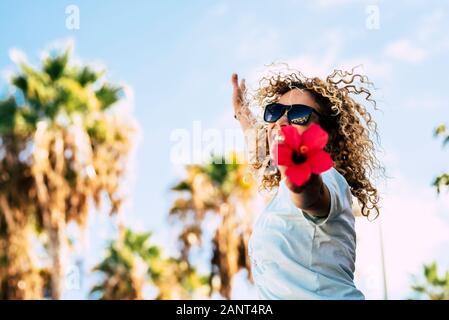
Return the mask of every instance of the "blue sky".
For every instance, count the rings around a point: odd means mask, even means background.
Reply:
[[[56,40],[73,39],[76,55],[84,62],[101,62],[108,67],[108,79],[125,83],[131,87],[134,94],[134,113],[142,129],[142,137],[136,153],[136,173],[132,203],[125,213],[126,221],[143,229],[155,230],[160,240],[172,247],[174,240],[165,224],[171,197],[168,189],[179,176],[180,170],[170,162],[170,135],[177,127],[191,130],[193,121],[200,120],[204,128],[238,128],[232,117],[230,101],[231,88],[229,79],[232,72],[237,72],[254,84],[261,69],[272,61],[286,62],[310,75],[324,75],[337,67],[350,68],[359,64],[379,89],[376,96],[383,112],[376,113],[383,149],[382,159],[391,178],[381,190],[385,197],[383,227],[387,249],[387,272],[391,273],[391,297],[408,298],[408,273],[419,273],[421,264],[434,257],[449,269],[449,262],[442,251],[449,243],[449,203],[447,194],[437,198],[429,184],[435,176],[448,168],[448,150],[441,150],[441,143],[432,137],[432,129],[441,122],[449,122],[449,99],[447,94],[449,39],[449,3],[441,1],[362,1],[340,0],[298,1],[292,0],[274,1],[45,1],[1,0],[0,5],[0,70],[8,70],[12,65],[9,54],[11,48],[18,48],[27,54],[29,60],[36,62],[41,51]],[[377,228],[360,222],[360,270],[377,270],[378,260],[366,254],[376,242]],[[80,30],[67,30],[65,8],[72,3],[80,8]],[[366,28],[367,5],[376,5],[379,10],[379,30]],[[360,285],[368,288],[370,297],[379,297],[379,287],[368,285],[362,271]],[[378,271],[369,271],[374,282],[378,284]],[[5,79],[0,79],[0,92],[4,91]],[[416,243],[418,249],[405,249]],[[102,219],[92,224],[98,227]],[[418,242],[417,231],[423,239]],[[398,244],[397,235],[402,236]]]

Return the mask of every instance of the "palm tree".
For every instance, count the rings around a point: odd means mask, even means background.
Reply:
[[[449,270],[445,274],[441,279],[438,275],[438,267],[436,261],[430,264],[423,267],[424,271],[425,283],[413,286],[412,289],[432,300],[449,300]],[[437,193],[440,194],[442,188],[449,185],[449,173],[442,173],[441,175],[434,179],[433,185],[436,189]],[[441,124],[435,128],[434,135],[443,137],[443,147],[449,142],[449,133],[445,125]]]
[[[231,295],[232,278],[242,267],[248,271],[248,278],[251,279],[249,258],[247,252],[247,247],[253,219],[253,211],[250,205],[250,200],[255,196],[255,188],[254,183],[247,174],[247,166],[238,163],[237,154],[231,154],[229,163],[225,163],[227,159],[223,157],[212,157],[211,161],[204,165],[190,165],[186,167],[187,177],[172,188],[180,196],[175,200],[169,214],[182,224],[183,229],[179,237],[181,249],[181,258],[190,265],[189,253],[192,246],[196,244],[201,245],[203,233],[202,223],[207,213],[214,215],[221,220],[213,235],[213,249],[211,263],[211,272],[209,282],[211,295],[216,289],[224,297],[229,299]]]
[[[438,274],[438,268],[436,262],[434,262],[429,265],[424,265],[424,271],[425,283],[421,284],[417,284],[412,287],[413,290],[429,299],[434,300],[449,300],[449,271],[446,271],[445,275],[441,277]]]
[[[100,294],[100,299],[127,300],[144,299],[143,291],[146,284],[155,286],[160,290],[157,299],[189,299],[207,283],[207,278],[199,276],[195,270],[187,266],[184,262],[174,258],[164,258],[160,248],[150,242],[151,233],[138,233],[121,226],[118,238],[110,243],[105,259],[96,266],[94,270],[101,272],[105,279],[91,290],[91,295]]]
[[[119,236],[117,240],[111,242],[108,248],[106,257],[94,269],[94,271],[99,271],[105,276],[103,282],[91,289],[91,294],[100,293],[100,299],[105,300],[111,299],[114,300],[121,299],[126,300],[143,299],[143,290],[147,276],[157,276],[157,274],[151,266],[160,258],[160,249],[156,246],[150,244],[149,239],[152,233],[135,233],[128,229],[120,227]]]
[[[417,292],[432,300],[449,300],[449,271],[446,271],[445,276],[440,278],[438,275],[438,267],[436,261],[428,265],[424,265],[423,269],[424,273],[425,283],[412,286],[412,289]],[[440,194],[442,188],[449,186],[449,173],[443,173],[433,180],[433,186],[436,188],[437,194]],[[445,125],[441,124],[435,128],[434,133],[436,137],[440,136],[443,137],[443,147],[449,142],[449,133]]]
[[[445,187],[449,186],[449,173],[443,173],[436,178],[435,177],[433,184],[436,189],[438,194],[440,193],[442,187],[447,186]],[[435,136],[439,136],[443,137],[443,146],[446,146],[449,142],[449,132],[447,128],[444,124],[440,124],[442,125],[437,126],[434,132]]]
[[[189,299],[203,299],[207,296],[209,289],[208,283],[209,281],[209,276],[201,274],[187,262],[179,258],[169,257],[161,261],[159,276],[154,278],[153,281],[159,292],[156,299],[161,300],[165,300],[180,299],[184,300]]]
[[[0,102],[0,221],[5,241],[18,241],[17,245],[24,253],[17,256],[7,253],[9,271],[0,279],[6,282],[11,274],[22,274],[31,272],[31,258],[26,258],[29,263],[19,263],[28,256],[32,257],[32,249],[27,242],[30,229],[39,229],[47,235],[50,258],[51,297],[58,300],[62,294],[67,242],[65,232],[67,223],[72,221],[83,227],[86,223],[91,201],[99,208],[102,198],[108,197],[111,207],[111,213],[118,212],[122,199],[119,193],[119,186],[125,172],[127,155],[130,150],[133,124],[118,115],[114,104],[121,98],[122,88],[110,84],[102,79],[104,72],[98,72],[89,67],[70,64],[70,50],[51,54],[43,59],[41,68],[35,68],[23,61],[19,62],[19,72],[11,78],[11,95]],[[20,281],[34,288],[30,279],[23,277]],[[17,268],[24,268],[23,272],[13,272]]]
[[[0,216],[0,299],[16,300],[19,299],[34,299],[43,297],[44,289],[46,282],[43,276],[45,271],[37,267],[36,258],[30,250],[32,240],[33,232],[31,224],[26,224],[14,229],[15,232],[7,232],[6,223],[3,216]]]

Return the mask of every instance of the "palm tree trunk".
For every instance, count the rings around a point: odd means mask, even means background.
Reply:
[[[3,291],[0,291],[0,299],[24,300],[33,299],[41,299],[43,292],[43,282],[35,262],[35,258],[32,248],[32,241],[30,238],[31,232],[31,226],[27,223],[26,216],[17,209],[13,209],[9,205],[5,195],[0,194],[0,209],[7,227],[5,232],[0,235],[0,249],[7,258],[7,262],[6,266],[0,266],[0,284]]]
[[[38,270],[35,265],[31,242],[29,238],[30,233],[29,226],[22,229],[17,229],[14,233],[10,235],[9,240],[8,257],[12,260],[10,263],[10,267],[14,267],[9,274],[10,286],[11,291],[15,294],[7,299],[21,299],[25,300],[32,299],[41,299],[43,294],[43,282]]]
[[[380,247],[381,261],[382,272],[383,288],[383,298],[384,300],[388,300],[388,295],[387,278],[385,262],[385,253],[383,239],[383,235],[381,225],[381,221],[379,221],[378,224],[379,239],[380,243],[379,242]]]
[[[52,212],[47,222],[47,228],[49,236],[49,246],[52,263],[51,282],[51,297],[53,300],[57,300],[61,299],[64,287],[65,269],[66,248],[65,227],[65,216],[58,212]]]

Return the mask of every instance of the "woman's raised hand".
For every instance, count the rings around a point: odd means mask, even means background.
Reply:
[[[255,124],[255,119],[244,100],[244,95],[246,90],[245,81],[244,79],[241,80],[239,85],[238,74],[232,74],[232,78],[233,94],[232,101],[234,112],[235,117],[240,123],[243,130],[244,131],[251,128]]]

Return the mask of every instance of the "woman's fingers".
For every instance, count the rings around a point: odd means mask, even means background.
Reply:
[[[242,99],[242,93],[241,88],[238,83],[238,75],[234,73],[232,76],[233,94],[233,101],[234,111],[236,112],[240,110]]]
[[[240,88],[241,94],[244,94],[246,90],[246,84],[245,79],[242,79],[240,83]]]
[[[233,73],[232,76],[232,82],[234,89],[237,87],[238,87],[238,75],[235,73]]]
[[[244,104],[244,97],[246,90],[246,86],[245,79],[243,79],[239,82],[238,76],[235,72],[232,76],[233,96],[232,100],[233,104],[234,112],[242,127],[244,131],[245,130],[252,127],[255,122],[255,120],[247,105]]]

